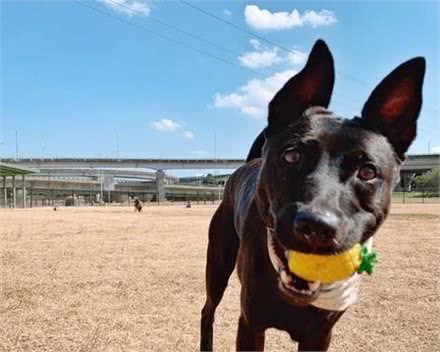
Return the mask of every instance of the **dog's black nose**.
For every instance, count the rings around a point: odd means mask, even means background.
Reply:
[[[341,222],[339,218],[335,214],[328,212],[321,214],[308,211],[298,211],[295,217],[293,225],[297,234],[303,238],[307,242],[312,241],[318,244],[327,245],[332,242],[336,235]]]

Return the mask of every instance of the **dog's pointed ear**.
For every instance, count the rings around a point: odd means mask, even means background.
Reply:
[[[422,101],[422,88],[425,71],[425,58],[418,57],[401,64],[386,77],[382,81],[373,91],[364,106],[362,112],[362,121],[369,127],[378,131],[386,137],[393,147],[399,157],[402,158],[416,136],[416,123],[421,109]]]
[[[314,45],[304,68],[297,74],[290,79],[276,94],[269,104],[269,114],[268,119],[269,127],[269,131],[278,130],[286,126],[302,115],[305,110],[311,106],[317,106],[328,107],[330,100],[334,84],[334,63],[332,55],[326,43],[322,40],[318,40]]]

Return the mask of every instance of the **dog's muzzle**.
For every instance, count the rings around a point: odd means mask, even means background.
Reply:
[[[302,298],[301,300],[318,308],[334,311],[344,311],[352,304],[356,302],[361,278],[359,274],[355,273],[347,279],[328,284],[323,284],[319,282],[309,282],[298,277],[289,271],[287,263],[287,252],[277,241],[274,229],[267,228],[267,243],[270,260],[278,276],[282,289],[295,296]],[[370,252],[373,241],[371,237],[365,244]]]

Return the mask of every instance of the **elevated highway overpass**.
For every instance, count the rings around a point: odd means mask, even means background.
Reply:
[[[101,177],[111,176],[116,178],[127,179],[132,179],[150,181],[154,181],[156,177],[156,173],[153,171],[148,171],[144,169],[110,169],[88,168],[63,168],[54,167],[50,168],[39,168],[38,176],[33,177],[47,177],[51,178],[56,177],[72,178],[79,177],[97,179]],[[167,175],[168,182],[177,182],[178,178],[174,176]]]
[[[52,169],[55,170],[63,169],[73,174],[72,168],[85,173],[85,169],[103,169],[103,172],[107,172],[112,173],[107,169],[133,169],[130,171],[126,170],[121,172],[134,175],[142,173],[146,176],[145,171],[139,171],[134,169],[167,170],[179,170],[188,169],[192,170],[199,169],[209,170],[214,169],[234,170],[242,165],[246,161],[243,159],[144,159],[124,158],[120,159],[108,158],[24,158],[19,160],[11,159],[3,159],[2,161],[7,163],[44,170],[47,172]],[[420,154],[416,155],[408,155],[402,167],[402,171],[407,172],[423,172],[440,166],[440,154]]]
[[[125,158],[121,159],[105,158],[24,158],[19,160],[11,159],[3,159],[2,161],[13,164],[17,164],[23,166],[31,166],[38,169],[70,169],[74,168],[83,169],[87,168],[92,169],[135,169],[166,170],[199,169],[229,169],[234,170],[244,163],[244,159],[139,159]]]
[[[116,177],[148,179],[155,180],[158,197],[160,200],[164,195],[165,185],[170,182],[164,170],[181,170],[185,169],[194,170],[198,169],[205,170],[213,170],[217,169],[226,170],[233,170],[241,166],[246,161],[242,159],[143,159],[125,158],[121,159],[105,158],[24,158],[19,160],[11,159],[4,159],[0,161],[28,168],[38,169],[46,174],[55,175],[88,176],[93,176],[100,175],[104,177],[106,185],[114,185],[114,178]],[[403,184],[407,184],[406,180],[410,179],[416,175],[440,166],[440,154],[421,154],[417,155],[409,155],[401,168]],[[153,173],[146,170],[155,170]]]

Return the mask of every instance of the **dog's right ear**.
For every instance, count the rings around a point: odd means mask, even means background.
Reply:
[[[387,76],[382,81],[373,91],[362,109],[362,123],[368,127],[377,130],[386,137],[393,147],[400,159],[404,159],[404,155],[416,136],[417,122],[421,108],[422,102],[422,90],[425,72],[425,59],[421,57],[417,57],[402,64],[395,69]]]
[[[290,79],[276,94],[269,104],[268,129],[270,133],[277,131],[288,125],[296,119],[300,117],[306,109],[312,106],[317,106],[328,107],[330,100],[334,84],[334,63],[332,55],[326,43],[322,40],[318,40],[314,45],[304,68],[297,74]]]

